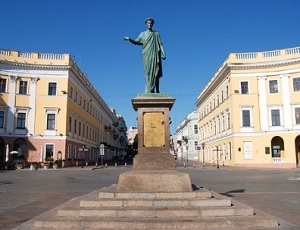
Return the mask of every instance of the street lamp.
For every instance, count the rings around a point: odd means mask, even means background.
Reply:
[[[104,144],[100,144],[100,149],[99,147],[100,151],[101,163],[101,167],[103,167],[103,163],[104,149]]]
[[[219,146],[216,146],[216,150],[215,150],[217,153],[217,168],[219,168]]]
[[[205,162],[204,151],[205,144],[203,141],[202,146],[202,153],[203,157],[202,155],[203,159],[203,168],[205,166]]]

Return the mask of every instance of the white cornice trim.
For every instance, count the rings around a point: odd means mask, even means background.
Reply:
[[[300,58],[296,58],[298,59],[282,60],[269,62],[251,63],[246,64],[240,63],[228,63],[228,66],[233,69],[243,69],[260,68],[267,68],[279,67],[283,66],[299,64],[300,62]]]
[[[32,64],[22,63],[14,62],[2,61],[1,59],[0,64],[5,65],[12,66],[35,69],[64,69],[68,69],[71,67],[68,65],[50,65],[36,64]]]

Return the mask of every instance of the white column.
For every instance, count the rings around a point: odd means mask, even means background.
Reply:
[[[283,107],[283,119],[285,129],[289,129],[292,128],[292,118],[290,100],[290,95],[289,80],[289,76],[285,74],[281,76],[282,86]]]
[[[14,123],[15,115],[14,117],[15,109],[15,102],[16,94],[15,89],[16,91],[16,85],[17,77],[11,75],[10,78],[9,96],[8,109],[7,119],[7,123],[6,132],[9,133],[13,133],[14,131]]]
[[[264,76],[259,76],[258,79],[259,100],[260,121],[261,131],[267,131],[268,129],[268,115],[267,108],[266,91],[266,77]]]
[[[30,95],[29,104],[30,109],[28,113],[28,133],[33,134],[34,134],[35,120],[35,108],[36,90],[36,85],[38,78],[31,78],[31,85],[29,95]]]

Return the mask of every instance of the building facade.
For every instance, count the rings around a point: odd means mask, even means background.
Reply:
[[[248,53],[231,53],[223,63],[199,95],[196,103],[199,115],[199,143],[202,148],[200,155],[200,160],[208,162],[221,164],[266,167],[278,168],[276,167],[293,168],[299,164],[300,150],[300,47],[286,49]]]
[[[105,144],[105,154],[104,159],[110,159],[122,153],[126,147],[126,125],[123,118],[110,109],[85,75],[71,58],[69,54],[58,54],[23,52],[11,50],[0,49],[0,163],[3,164],[12,158],[10,152],[15,151],[17,156],[23,156],[26,162],[40,163],[50,160],[60,160],[63,166],[73,166],[83,163],[93,164],[98,161],[100,144]]]
[[[180,161],[186,161],[188,162],[190,160],[194,161],[198,161],[199,159],[199,151],[198,146],[199,148],[198,133],[198,118],[199,116],[197,111],[192,111],[194,112],[189,113],[186,117],[178,126],[176,131],[175,140],[172,138],[174,146],[175,154],[177,154],[177,159]],[[172,147],[172,142],[171,145]]]

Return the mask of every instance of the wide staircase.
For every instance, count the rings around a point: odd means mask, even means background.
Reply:
[[[160,193],[129,192],[116,192],[116,184],[84,196],[76,198],[55,209],[48,212],[34,219],[21,227],[15,229],[131,229],[204,229],[208,230],[213,229],[278,229],[278,220],[271,216],[255,211],[250,207],[203,188],[189,192]]]

